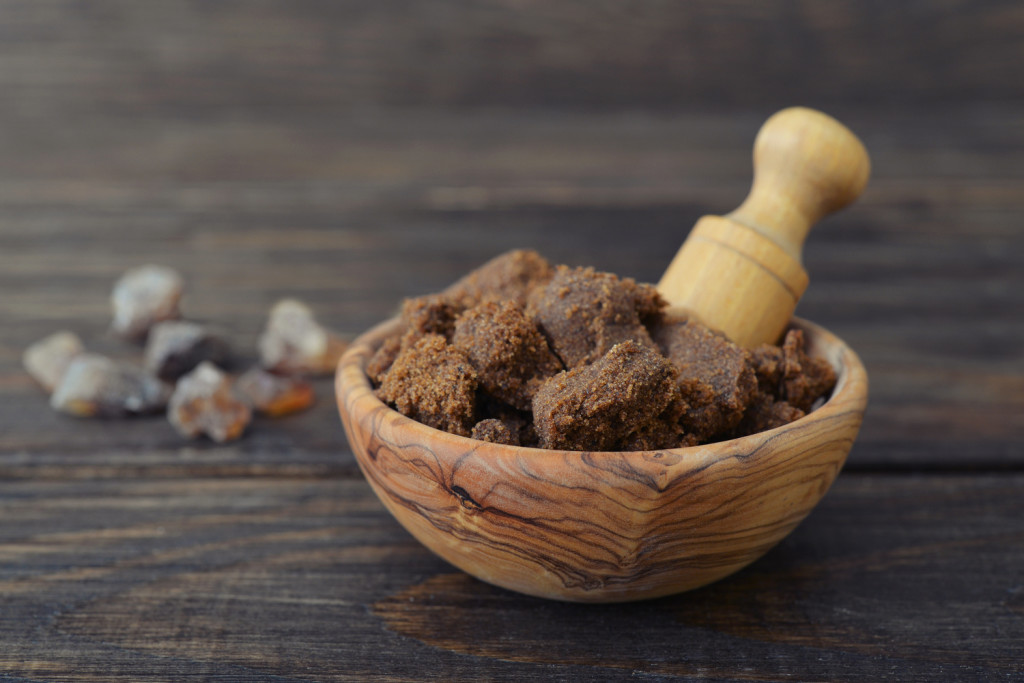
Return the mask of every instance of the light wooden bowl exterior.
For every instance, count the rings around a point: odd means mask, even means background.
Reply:
[[[867,398],[867,375],[857,355],[835,336],[820,327],[797,319],[793,324],[806,332],[809,352],[830,361],[838,373],[838,384],[829,402],[811,414],[784,427],[735,440],[688,448],[637,452],[566,452],[503,446],[452,435],[415,422],[384,405],[375,396],[363,369],[373,352],[398,323],[390,320],[359,337],[340,361],[336,382],[339,411],[358,463],[378,497],[402,525],[427,547],[460,569],[487,582],[530,595],[578,602],[618,602],[662,596],[697,588],[727,576],[759,558],[794,529],[825,494],[841,468],[859,430]]]

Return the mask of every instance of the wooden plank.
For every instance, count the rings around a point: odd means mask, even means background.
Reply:
[[[1010,679],[1024,674],[1019,654],[1024,631],[1022,476],[896,476],[843,474],[820,506],[789,538],[759,562],[724,581],[693,593],[643,603],[591,606],[548,602],[503,591],[469,578],[428,553],[390,519],[364,483],[347,479],[190,478],[159,480],[23,481],[0,484],[0,673],[25,679],[164,680],[192,675],[250,680],[606,680],[635,675],[754,680],[833,680],[837,681]]]
[[[247,109],[273,116],[282,111],[355,109],[376,106],[634,108],[678,109],[731,106],[774,108],[795,102],[814,104],[923,102],[937,104],[976,99],[1020,102],[1024,89],[1018,74],[1024,18],[1014,0],[908,0],[896,3],[762,1],[758,0],[622,3],[595,4],[582,0],[537,3],[391,0],[368,4],[305,0],[201,3],[182,0],[146,6],[126,0],[81,3],[70,0],[19,0],[5,3],[0,14],[0,84],[10,104],[27,115],[49,110],[138,115],[173,111],[186,118]]]

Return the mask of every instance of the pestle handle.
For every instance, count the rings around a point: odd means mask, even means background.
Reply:
[[[849,204],[862,193],[870,172],[870,159],[861,141],[838,121],[820,112],[799,106],[779,111],[764,123],[754,144],[754,181],[747,199],[728,216],[705,216],[699,220],[665,273],[657,289],[672,306],[685,309],[747,348],[778,341],[809,281],[801,263],[802,246],[812,225],[824,216]]]
[[[798,259],[811,226],[826,215],[844,207],[856,199],[864,189],[870,173],[870,161],[864,145],[850,130],[828,115],[808,108],[794,107],[777,112],[764,123],[754,142],[754,180],[750,193],[742,205],[726,217],[760,232]]]

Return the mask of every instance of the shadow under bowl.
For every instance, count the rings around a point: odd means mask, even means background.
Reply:
[[[735,572],[762,556],[795,528],[826,493],[841,468],[859,430],[867,400],[867,374],[858,356],[838,338],[813,323],[794,318],[792,326],[805,331],[808,354],[828,360],[839,379],[831,397],[821,408],[783,427],[732,440],[686,448],[630,452],[587,452],[544,450],[488,443],[442,432],[403,416],[377,399],[364,369],[381,342],[400,327],[397,318],[379,325],[356,339],[339,363],[336,379],[337,400],[344,428],[361,470],[384,505],[411,534],[440,557],[481,580],[532,596],[579,602],[617,602],[658,597],[698,588]]]

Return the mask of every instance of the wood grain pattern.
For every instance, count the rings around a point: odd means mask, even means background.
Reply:
[[[857,356],[828,331],[798,320],[808,339],[808,352],[831,362],[839,380],[831,398],[815,412],[784,427],[730,441],[689,448],[623,453],[577,452],[529,449],[475,441],[424,426],[390,409],[376,398],[363,369],[376,349],[401,323],[393,319],[358,338],[342,359],[337,374],[338,407],[355,457],[381,502],[418,539],[449,562],[490,583],[535,596],[583,602],[615,602],[663,596],[700,587],[735,572],[764,554],[802,521],[828,489],[843,464],[857,434],[867,400],[867,376]]]

